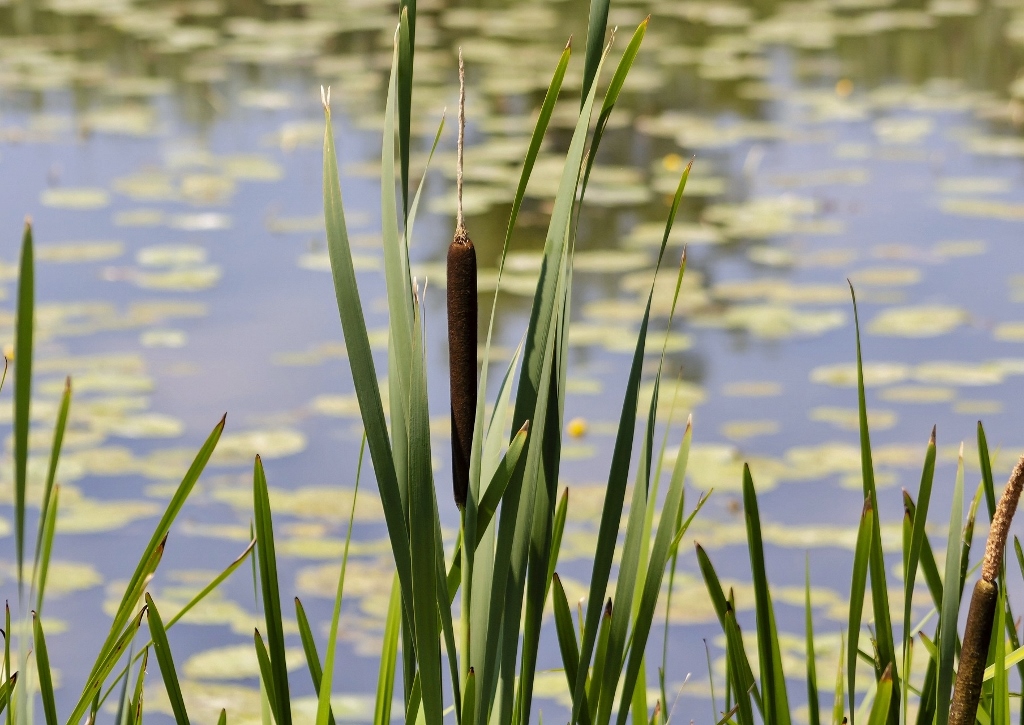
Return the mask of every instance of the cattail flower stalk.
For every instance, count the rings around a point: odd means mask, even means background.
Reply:
[[[462,202],[465,113],[465,77],[461,49],[459,59],[460,94],[459,99],[456,183],[457,187],[457,220],[455,234],[447,253],[447,303],[450,380],[453,491],[456,504],[460,510],[464,509],[468,489],[471,452],[477,403],[477,339],[478,335],[477,310],[477,267],[475,249],[466,230]]]
[[[1024,456],[1020,457],[1001,496],[990,526],[981,576],[974,589],[968,614],[949,716],[949,725],[974,725],[981,694],[984,673],[998,600],[998,582],[1010,527],[1024,484]]]

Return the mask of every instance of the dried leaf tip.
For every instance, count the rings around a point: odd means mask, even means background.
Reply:
[[[330,86],[325,87],[321,84],[321,96],[322,104],[326,112],[330,110]]]
[[[929,441],[929,445],[935,446],[936,442],[936,435],[937,425],[933,425]]]

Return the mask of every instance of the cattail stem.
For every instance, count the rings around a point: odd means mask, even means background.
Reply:
[[[453,487],[455,501],[460,510],[464,508],[468,490],[470,461],[477,402],[477,269],[475,249],[465,228],[462,201],[463,159],[464,154],[465,96],[464,68],[460,49],[459,66],[460,89],[457,158],[457,222],[454,237],[447,254],[447,303],[449,346]]]
[[[1024,484],[1024,455],[1015,467],[1001,496],[990,526],[982,568],[982,576],[975,586],[969,610],[949,715],[949,725],[974,725],[981,694],[983,678],[998,600],[998,581],[1010,527]]]

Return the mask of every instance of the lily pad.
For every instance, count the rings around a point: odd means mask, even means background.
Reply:
[[[186,677],[199,680],[226,680],[259,678],[260,674],[259,664],[254,646],[250,643],[235,645],[229,645],[206,650],[190,656],[183,664],[182,671]],[[302,648],[289,647],[285,651],[286,668],[291,671],[306,663]]]
[[[35,250],[37,260],[46,262],[63,263],[86,263],[111,260],[121,255],[125,249],[123,243],[118,241],[87,241],[83,242],[71,242],[60,244],[38,245]]]
[[[237,465],[245,463],[251,464],[257,454],[266,459],[274,459],[293,455],[304,450],[307,444],[306,436],[298,430],[281,427],[226,433],[222,436],[210,462],[220,465]]]
[[[885,309],[868,324],[868,330],[871,334],[900,337],[931,337],[946,334],[969,321],[969,314],[961,308],[947,305],[933,304]]]
[[[78,210],[91,210],[103,208],[110,203],[110,195],[105,189],[93,187],[60,187],[47,190],[42,193],[40,200],[43,205],[58,208]]]

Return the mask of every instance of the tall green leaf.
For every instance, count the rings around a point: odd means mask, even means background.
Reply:
[[[19,272],[18,297],[14,348],[15,362],[14,419],[13,429],[14,445],[15,525],[18,586],[21,591],[23,579],[27,477],[32,368],[34,313],[34,262],[32,224],[26,220],[23,236]]]
[[[150,595],[146,593],[147,614],[156,655],[177,725],[189,725],[189,719],[187,714],[166,632],[158,611]]]
[[[37,613],[33,613],[33,627],[35,654],[38,676],[38,682],[43,706],[46,725],[58,725],[51,669],[41,620]]]
[[[960,578],[960,549],[963,518],[963,458],[961,445],[949,522],[947,541],[943,599],[940,613],[939,628],[936,697],[936,725],[947,725],[948,721],[951,689],[955,672],[954,665],[958,638],[957,627],[961,593],[958,583]]]
[[[261,459],[257,454],[254,464],[253,483],[254,521],[257,545],[256,549],[263,606],[267,631],[268,652],[270,659],[273,691],[277,701],[271,700],[277,719],[277,725],[291,725],[291,710],[282,615],[272,520],[267,483]]]
[[[855,725],[856,668],[862,615],[869,564],[872,532],[874,524],[874,510],[869,496],[865,500],[856,542],[848,617],[848,640],[847,667],[850,719],[850,725]]]

